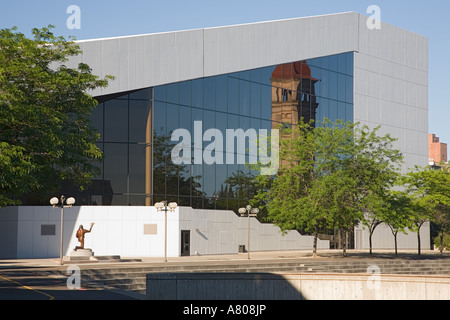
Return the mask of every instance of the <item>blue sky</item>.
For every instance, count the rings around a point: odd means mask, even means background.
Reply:
[[[448,97],[450,92],[450,23],[448,18],[450,14],[450,0],[408,0],[372,0],[368,1],[362,0],[236,0],[130,0],[2,0],[0,4],[0,28],[9,28],[16,25],[23,34],[29,35],[32,28],[45,26],[52,24],[56,26],[55,34],[66,36],[75,36],[78,40],[86,39],[192,29],[282,19],[343,12],[354,11],[366,14],[369,5],[378,5],[381,10],[381,19],[386,22],[422,35],[429,38],[429,132],[437,134],[443,142],[450,143],[450,101]],[[66,12],[69,5],[78,5],[81,11],[81,28],[77,30],[69,30],[66,26],[66,21],[70,15]]]

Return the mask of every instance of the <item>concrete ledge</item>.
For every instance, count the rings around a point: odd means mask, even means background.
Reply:
[[[146,275],[146,297],[150,300],[285,300],[450,300],[450,276],[422,276],[367,274],[284,274],[262,273],[160,273]]]

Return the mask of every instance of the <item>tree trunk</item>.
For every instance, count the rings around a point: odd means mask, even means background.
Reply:
[[[318,238],[318,234],[317,230],[314,234],[313,250],[313,258],[317,258],[317,242]]]
[[[397,233],[399,232],[395,232],[394,235],[395,251],[395,256],[399,255],[398,254],[398,250],[397,239]]]
[[[342,230],[342,234],[343,246],[343,257],[346,257],[347,255],[346,249],[347,247],[347,232],[346,230]]]
[[[440,249],[440,254],[443,255],[444,239],[444,233],[443,229],[441,229],[440,236],[440,246],[439,251]]]
[[[372,240],[373,230],[370,230],[369,233],[369,255],[372,256]]]
[[[417,233],[418,245],[418,255],[421,255],[421,248],[420,233],[420,228]]]
[[[417,231],[418,247],[418,255],[421,255],[421,245],[420,234],[420,230],[422,226],[425,222],[426,221],[422,221],[418,223],[417,224]]]

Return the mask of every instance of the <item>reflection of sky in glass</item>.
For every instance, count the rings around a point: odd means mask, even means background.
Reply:
[[[272,76],[276,66],[211,77],[197,79],[140,90],[100,104],[92,116],[92,123],[100,131],[101,137],[100,147],[104,147],[105,156],[101,178],[111,182],[114,194],[112,204],[129,205],[144,205],[147,191],[145,186],[146,168],[146,153],[151,142],[146,131],[148,119],[153,119],[153,135],[154,151],[158,147],[170,155],[170,150],[177,142],[170,142],[170,133],[179,128],[184,128],[192,133],[194,121],[202,121],[203,131],[212,128],[220,129],[225,140],[226,129],[271,129],[273,125],[274,108],[273,95],[275,91]],[[250,169],[241,164],[208,165],[204,164],[181,165],[175,168],[166,162],[171,160],[153,156],[153,168],[177,171],[168,177],[154,177],[158,175],[153,171],[153,185],[157,182],[165,185],[153,186],[153,190],[165,193],[155,196],[155,201],[170,199],[177,201],[182,205],[190,205],[196,207],[208,207],[233,208],[239,203],[246,204],[245,192],[239,192],[239,188],[248,188],[244,173],[251,173]],[[353,52],[339,55],[306,60],[314,82],[315,100],[318,108],[310,113],[319,121],[326,117],[333,121],[337,119],[353,121]],[[315,103],[311,95],[297,94],[297,88],[289,87],[292,97],[306,97],[304,105],[309,108]],[[224,181],[233,176],[235,183],[232,187]],[[212,142],[203,142],[203,148]]]

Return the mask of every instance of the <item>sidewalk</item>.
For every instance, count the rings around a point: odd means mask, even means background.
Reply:
[[[313,259],[311,250],[297,250],[295,251],[280,251],[250,252],[250,261],[248,258],[248,253],[244,253],[223,255],[207,255],[176,257],[168,257],[165,263],[163,257],[120,257],[124,261],[118,262],[101,261],[86,263],[80,262],[75,264],[95,267],[101,265],[103,266],[121,264],[133,265],[152,264],[184,264],[214,262],[220,261],[225,262],[229,261],[232,262],[241,261],[249,262],[253,261],[288,260],[302,260]],[[368,250],[347,250],[347,257],[342,257],[342,250],[318,250],[319,259],[392,259],[396,258],[393,250],[374,250],[372,256],[369,255]],[[49,258],[47,259],[0,259],[0,269],[19,268],[48,267],[61,267],[59,258]],[[443,259],[450,258],[450,252],[446,252],[441,256],[439,251],[427,250],[422,250],[420,257],[415,250],[401,250],[398,254],[397,258],[415,259]]]
[[[97,287],[87,287],[81,290],[68,290],[66,282],[68,278],[67,271],[69,266],[75,264],[60,265],[60,258],[53,258],[49,259],[0,259],[0,300],[80,300],[104,300],[145,299],[145,295],[125,289],[116,289]],[[341,261],[345,263],[355,261],[349,265],[357,265],[367,259],[369,263],[382,264],[381,260],[397,260],[393,251],[374,251],[373,256],[369,256],[368,251],[352,250],[347,251],[347,257],[342,257],[342,250],[319,250],[319,258],[312,258],[311,250],[251,252],[249,261],[247,253],[224,255],[189,256],[183,257],[168,257],[168,261],[164,262],[164,257],[142,257],[138,263],[136,256],[128,260],[122,256],[122,262],[108,262],[100,261],[92,263],[75,263],[82,270],[97,272],[96,268],[108,274],[111,269],[113,273],[120,269],[136,268],[144,270],[148,267],[165,269],[166,266],[176,269],[210,265],[214,269],[218,266],[227,268],[227,263],[233,268],[237,265],[260,268],[260,264],[282,263],[303,265],[304,263],[320,267],[329,263],[322,264],[319,262]],[[400,251],[397,259],[418,260],[436,260],[441,259],[450,260],[450,252],[445,252],[442,257],[437,251],[425,250],[418,256],[416,250]]]

